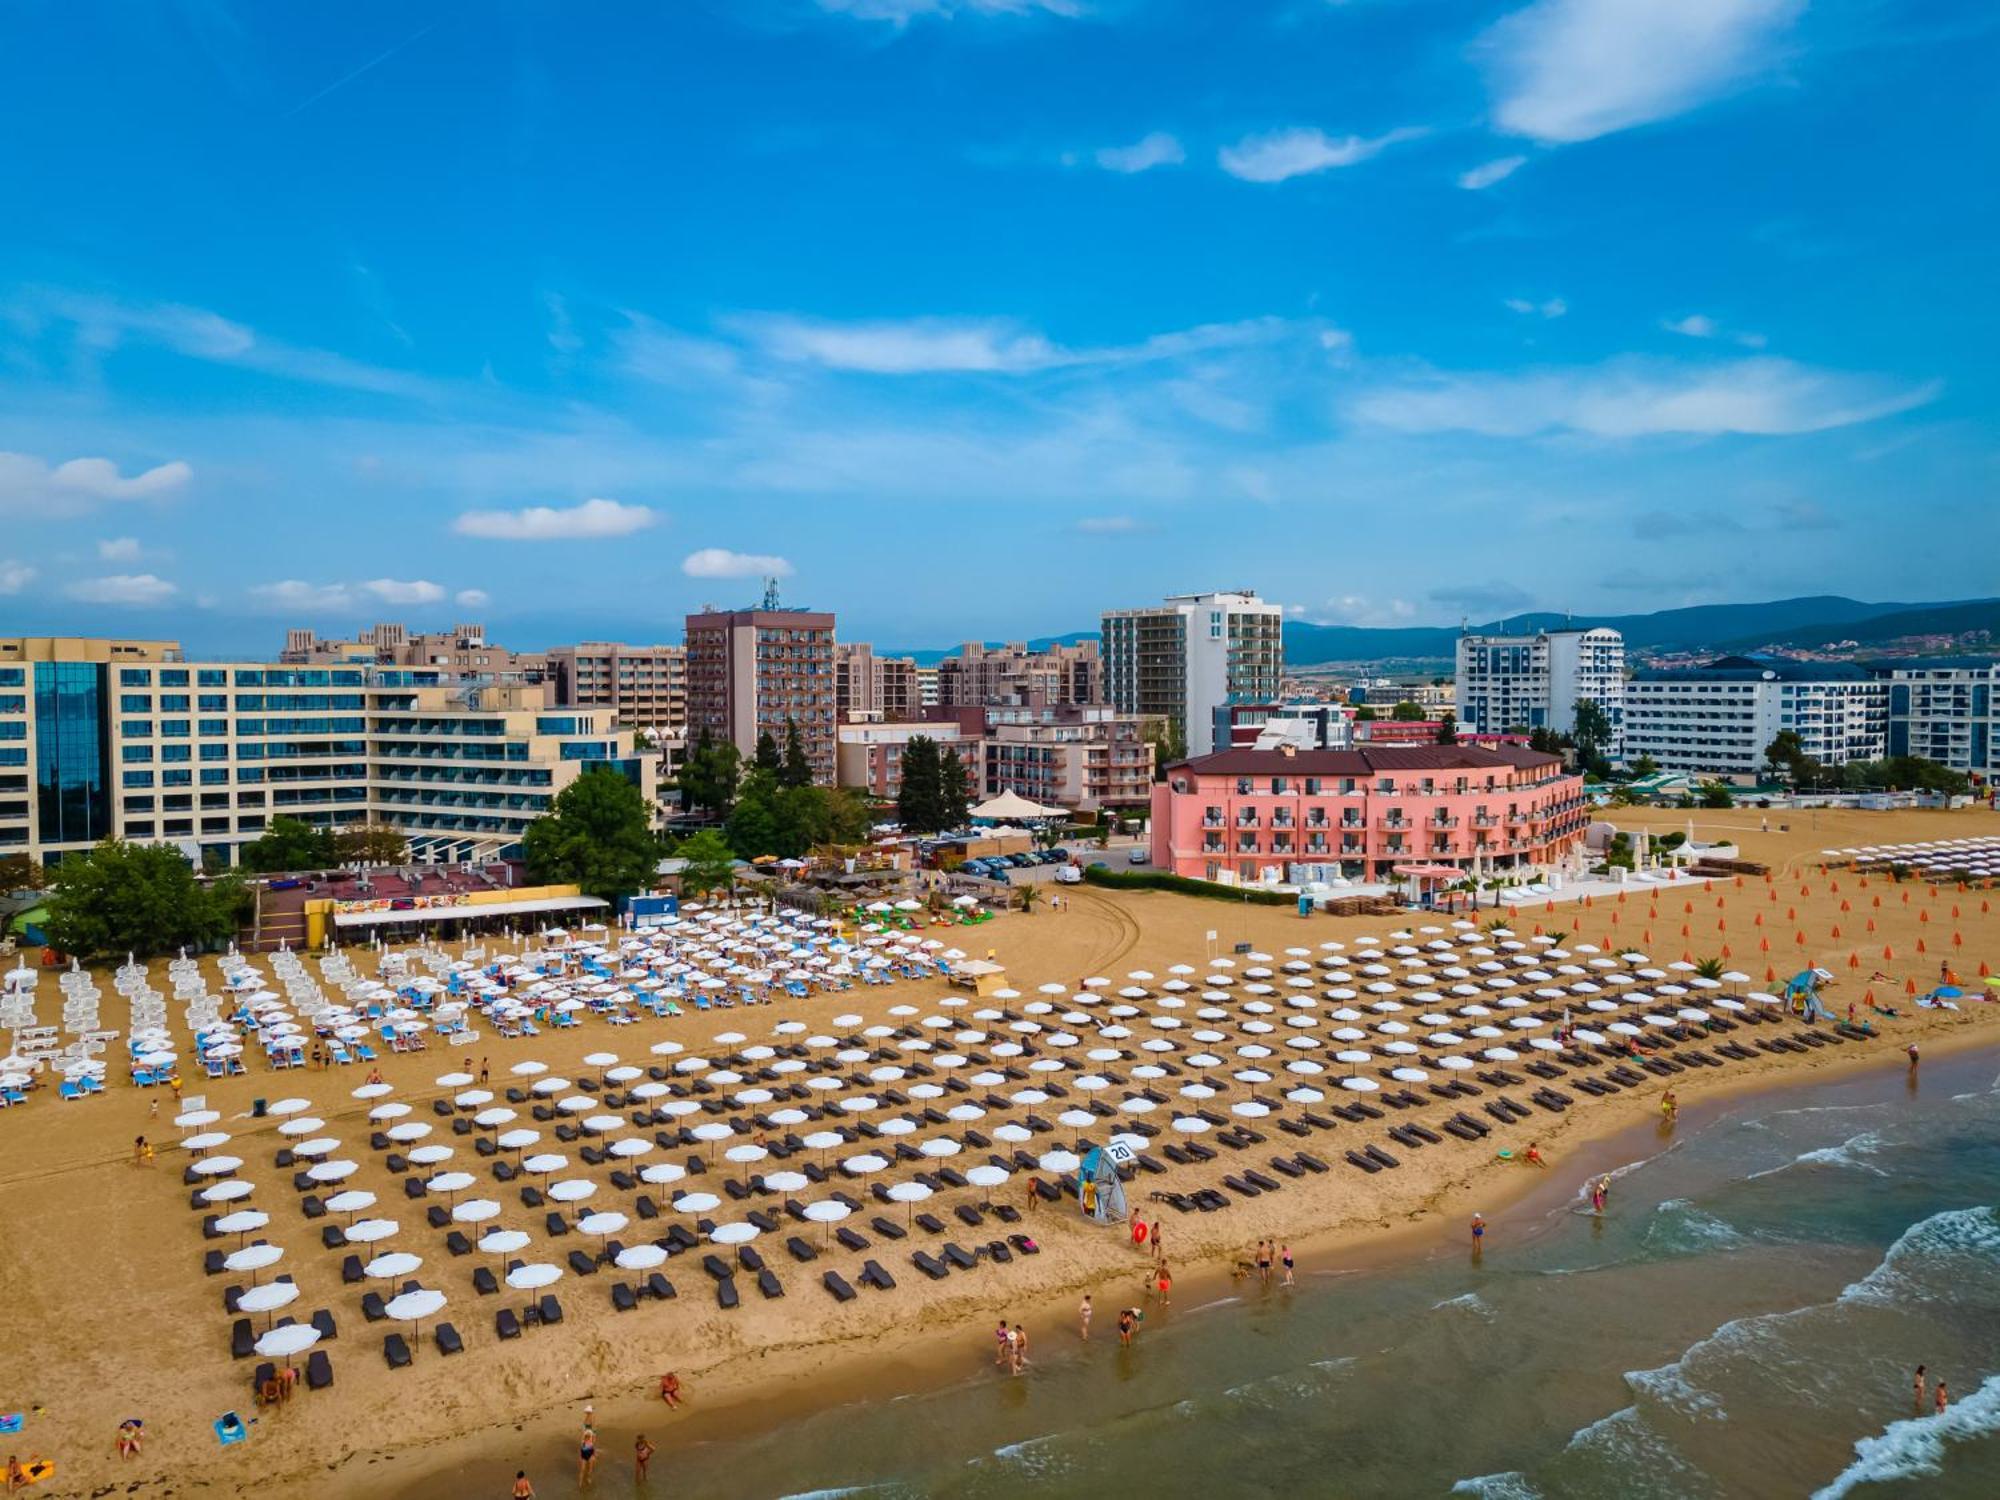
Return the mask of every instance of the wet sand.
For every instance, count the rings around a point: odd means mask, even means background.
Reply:
[[[275,1121],[228,1120],[253,1180],[302,1289],[299,1309],[332,1308],[340,1321],[333,1390],[303,1394],[255,1424],[248,1444],[219,1449],[207,1425],[226,1409],[250,1414],[248,1364],[229,1359],[221,1278],[200,1274],[201,1235],[179,1179],[169,1100],[150,1118],[149,1096],[115,1080],[106,1098],[65,1106],[48,1091],[6,1118],[10,1229],[0,1240],[0,1291],[33,1317],[0,1352],[0,1407],[30,1412],[14,1451],[54,1456],[60,1471],[41,1493],[83,1495],[110,1483],[139,1492],[284,1493],[306,1496],[480,1494],[492,1475],[532,1461],[544,1493],[568,1493],[581,1403],[598,1403],[607,1476],[629,1476],[631,1424],[641,1420],[666,1459],[679,1444],[775,1424],[798,1405],[920,1388],[983,1356],[998,1311],[1067,1333],[1082,1289],[1097,1295],[1096,1337],[1115,1339],[1116,1307],[1135,1298],[1137,1258],[1127,1237],[1044,1207],[1028,1223],[1045,1253],[931,1284],[908,1267],[908,1245],[876,1249],[899,1286],[838,1307],[817,1285],[826,1264],[851,1276],[860,1258],[841,1252],[809,1268],[774,1259],[789,1295],[720,1313],[697,1266],[668,1264],[682,1298],[618,1317],[607,1305],[608,1278],[564,1279],[565,1324],[502,1346],[492,1338],[492,1308],[521,1300],[472,1296],[471,1267],[428,1243],[422,1280],[445,1291],[468,1352],[445,1361],[424,1345],[412,1369],[390,1372],[332,1253],[290,1209],[289,1184],[270,1164]],[[1754,814],[1694,814],[1704,838],[1714,817],[1782,877],[1504,914],[1519,933],[1563,930],[1607,947],[1639,946],[1661,961],[1731,948],[1730,962],[1759,978],[1815,960],[1840,975],[1839,1008],[1878,966],[1899,982],[1874,985],[1878,1000],[1902,1003],[1901,980],[1933,981],[1942,952],[1972,984],[1982,955],[2000,958],[2000,933],[1987,894],[1829,875],[1815,868],[1821,847],[2000,832],[1992,813],[1952,813],[1785,815],[1794,831],[1761,835]],[[1349,1125],[1307,1148],[1333,1153],[1336,1171],[1209,1215],[1162,1214],[1176,1271],[1175,1318],[1228,1291],[1227,1265],[1261,1237],[1291,1242],[1307,1276],[1465,1243],[1465,1218],[1477,1208],[1494,1221],[1488,1253],[1599,1164],[1633,1159],[1656,1134],[1657,1091],[1645,1088],[1536,1118],[1475,1144],[1452,1142],[1405,1156],[1402,1169],[1367,1177],[1339,1167],[1338,1151],[1382,1132]],[[1018,987],[1202,960],[1241,941],[1272,950],[1397,931],[1398,919],[1338,920],[1166,895],[1080,891],[1069,911],[1014,915],[951,938],[977,954],[990,944]],[[636,1060],[658,1038],[697,1043],[727,1028],[759,1035],[789,1016],[817,1024],[851,1008],[876,1021],[891,1003],[923,1004],[943,991],[931,981],[612,1030],[598,1025],[521,1042],[482,1039],[498,1085],[512,1061],[534,1056],[561,1070],[604,1047]],[[1899,1067],[1902,1045],[1992,1038],[2000,1007],[1971,1004],[1957,1013],[1904,1013],[1881,1040],[1679,1074],[1674,1083],[1690,1119],[1736,1090],[1777,1087],[1851,1068]],[[354,1183],[380,1193],[384,1212],[420,1229],[421,1215],[366,1146],[365,1107],[347,1096],[362,1074],[353,1069],[188,1084],[233,1118],[258,1097],[306,1096],[364,1167]],[[462,1056],[437,1048],[382,1063],[399,1097],[425,1101]],[[145,1416],[151,1435],[144,1458],[120,1464],[111,1451],[116,1423],[125,1415]],[[1208,1185],[1233,1167],[1226,1161],[1136,1181],[1135,1208],[1153,1187]],[[679,1370],[694,1401],[673,1417],[645,1398],[665,1368]],[[1493,1158],[1534,1138],[1555,1165],[1547,1176]],[[145,1131],[164,1145],[152,1169],[130,1165],[131,1137]],[[1619,812],[1622,823],[1681,829],[1689,815]],[[59,1014],[52,976],[40,989],[41,1019]],[[105,1025],[121,1027],[123,1007],[106,985]]]

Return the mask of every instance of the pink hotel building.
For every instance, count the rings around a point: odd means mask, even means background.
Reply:
[[[1174,764],[1152,793],[1151,859],[1155,867],[1195,879],[1298,883],[1337,874],[1351,880],[1390,880],[1399,865],[1478,867],[1482,873],[1553,862],[1580,842],[1588,821],[1581,777],[1565,772],[1559,757],[1516,747],[1362,745],[1348,750],[1231,749]]]

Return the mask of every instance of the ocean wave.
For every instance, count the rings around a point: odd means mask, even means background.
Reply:
[[[1450,1310],[1467,1312],[1484,1319],[1490,1320],[1494,1315],[1493,1309],[1475,1292],[1468,1292],[1457,1296],[1441,1300],[1433,1304],[1432,1311]]]
[[[1696,1207],[1690,1199],[1676,1198],[1661,1201],[1642,1235],[1642,1242],[1649,1253],[1686,1254],[1741,1247],[1748,1242],[1747,1237],[1725,1221]]]
[[[1991,1300],[1996,1267],[2000,1267],[2000,1212],[1988,1207],[1944,1211],[1911,1225],[1889,1248],[1876,1268],[1841,1292],[1838,1301],[1843,1304],[1887,1305],[1902,1301],[1934,1301]]]
[[[1497,1473],[1460,1479],[1452,1487],[1451,1493],[1479,1497],[1483,1500],[1542,1500],[1541,1492],[1527,1480],[1526,1476],[1516,1471],[1503,1471]]]
[[[2000,1375],[1988,1377],[1977,1390],[1944,1412],[1892,1422],[1881,1434],[1860,1439],[1855,1443],[1856,1460],[1813,1496],[1813,1500],[1840,1500],[1862,1484],[1941,1476],[1948,1443],[2000,1434]]]
[[[1289,1411],[1302,1402],[1315,1400],[1326,1395],[1330,1387],[1349,1372],[1357,1361],[1352,1357],[1338,1357],[1313,1362],[1302,1369],[1280,1371],[1224,1389],[1220,1394],[1231,1402],[1274,1410]]]
[[[1592,1188],[1598,1180],[1607,1178],[1615,1182],[1678,1151],[1682,1145],[1682,1141],[1677,1139],[1661,1151],[1618,1166],[1606,1172],[1596,1173],[1585,1179],[1579,1187],[1573,1204],[1587,1208],[1590,1203]],[[1554,1212],[1571,1212],[1571,1208],[1565,1207]]]
[[[1849,1167],[1878,1176],[1889,1176],[1885,1171],[1864,1160],[1885,1145],[1879,1132],[1864,1131],[1835,1146],[1812,1149],[1795,1156],[1791,1161],[1750,1174],[1745,1180],[1755,1180],[1800,1166]]]
[[[1636,1404],[1617,1410],[1577,1430],[1555,1462],[1566,1478],[1558,1490],[1595,1492],[1596,1484],[1572,1485],[1578,1466],[1593,1473],[1600,1468],[1618,1478],[1618,1494],[1632,1498],[1657,1496],[1685,1500],[1713,1492],[1713,1480],[1683,1454],[1665,1434],[1651,1424]]]

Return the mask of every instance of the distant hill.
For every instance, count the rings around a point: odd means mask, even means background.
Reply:
[[[1839,596],[1808,596],[1768,602],[1693,606],[1632,615],[1570,615],[1554,612],[1529,613],[1470,626],[1477,633],[1529,633],[1544,629],[1610,627],[1621,631],[1629,648],[1646,649],[1725,647],[1750,641],[1765,642],[1791,632],[1841,626],[1832,639],[1839,639],[1856,624],[1889,614],[1940,608],[1902,603],[1868,603]],[[1460,631],[1453,627],[1410,627],[1376,628],[1293,623],[1284,626],[1287,665],[1353,661],[1450,660]]]
[[[1741,649],[1764,644],[1811,650],[1841,641],[1852,640],[1864,646],[1918,636],[1958,636],[1982,630],[2000,640],[2000,600],[1987,600],[1897,608],[1859,620],[1843,622],[1822,622],[1776,635],[1746,636],[1728,644]]]

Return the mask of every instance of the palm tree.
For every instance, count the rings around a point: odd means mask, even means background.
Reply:
[[[1025,913],[1031,913],[1043,894],[1039,883],[1026,883],[1018,888],[1018,896],[1021,910]]]

